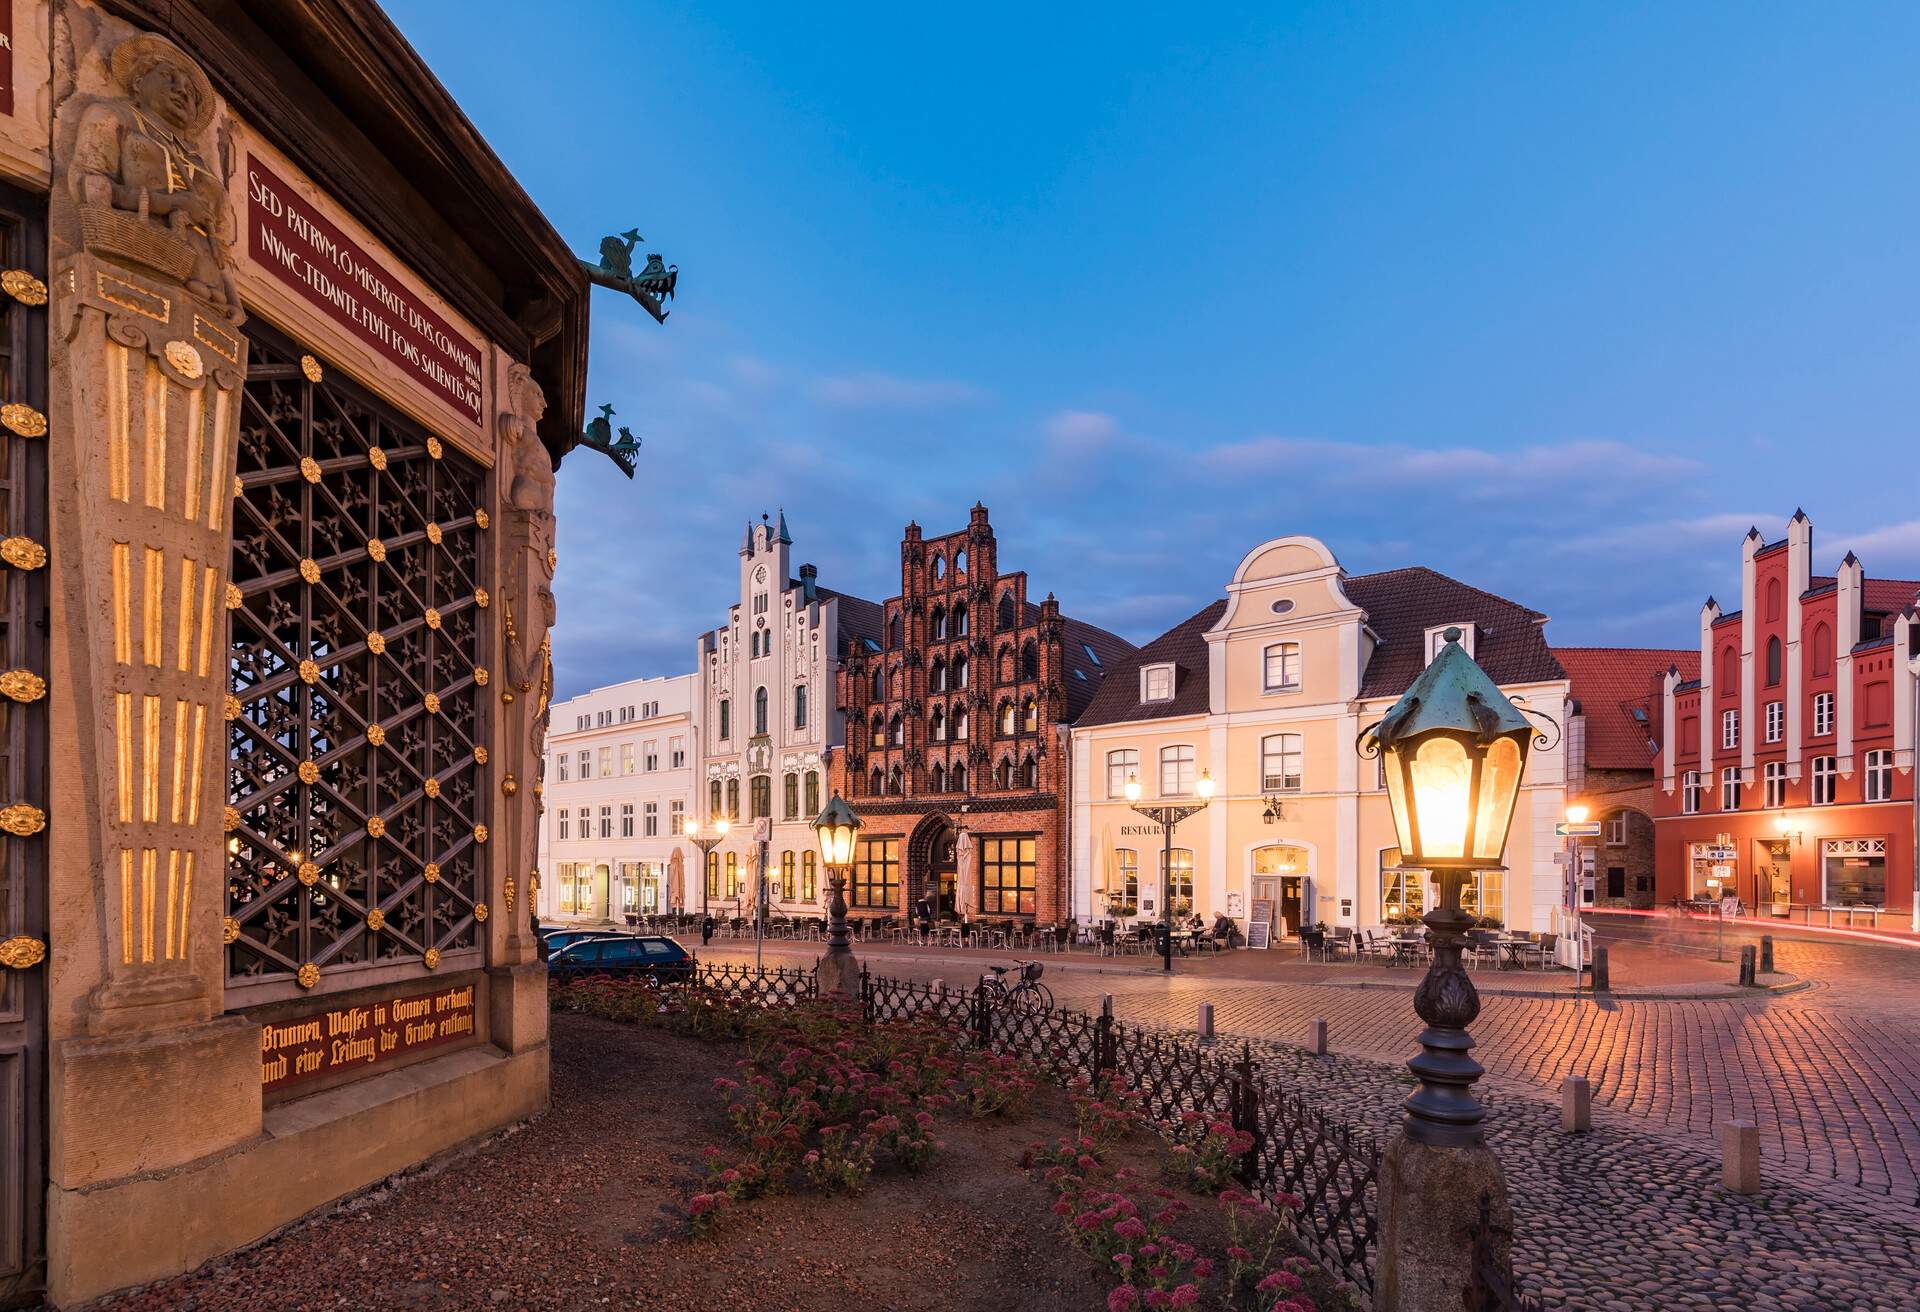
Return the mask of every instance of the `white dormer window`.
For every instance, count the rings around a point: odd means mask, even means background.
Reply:
[[[1141,674],[1141,701],[1148,703],[1166,702],[1173,700],[1175,689],[1175,666],[1171,663],[1162,663],[1143,667]]]
[[[1449,629],[1459,629],[1459,643],[1468,656],[1477,658],[1475,644],[1476,626],[1470,621],[1457,621],[1429,628],[1426,632],[1426,650],[1429,663],[1440,654],[1446,643],[1446,634]]]

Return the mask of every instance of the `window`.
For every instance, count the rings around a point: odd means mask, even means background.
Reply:
[[[558,839],[567,840],[570,836],[570,814],[568,809],[563,808],[558,811]]]
[[[968,778],[966,765],[962,762],[956,761],[953,765],[949,776],[948,786],[950,791],[963,793],[967,791]]]
[[[1821,854],[1823,859],[1824,893],[1823,901],[1830,905],[1884,907],[1886,903],[1887,847],[1885,838],[1842,838],[1821,841]]]
[[[1161,702],[1173,700],[1175,685],[1175,667],[1169,663],[1144,667],[1142,672],[1141,701],[1146,702]]]
[[[804,817],[810,818],[818,815],[822,808],[820,789],[819,775],[817,771],[807,771],[804,777]]]
[[[1864,800],[1871,802],[1882,802],[1891,800],[1893,795],[1893,752],[1882,749],[1866,752],[1865,757]]]
[[[1740,806],[1741,772],[1740,767],[1731,766],[1723,768],[1721,775],[1721,809],[1725,811],[1738,810]]]
[[[1787,774],[1785,762],[1767,762],[1764,768],[1763,783],[1763,806],[1767,808],[1778,808],[1786,806]]]
[[[950,618],[950,626],[951,634],[956,637],[965,636],[969,633],[968,610],[964,604],[957,604],[952,610]],[[964,560],[964,552],[956,556],[956,568],[962,567]]]
[[[805,729],[807,725],[807,690],[805,685],[797,685],[794,690],[793,707],[793,728],[798,729]]]
[[[946,720],[944,708],[936,706],[933,710],[930,717],[930,740],[936,742],[944,742],[946,738]]]
[[[1196,771],[1196,755],[1193,745],[1177,745],[1162,748],[1160,752],[1160,792],[1162,796],[1185,796],[1191,794],[1194,788]]]
[[[756,690],[754,700],[754,733],[759,734],[764,734],[768,732],[768,694],[765,686]]]
[[[944,766],[937,762],[932,768],[929,774],[929,790],[934,793],[940,793],[945,791],[946,778]]]
[[[724,896],[731,898],[737,897],[739,893],[738,860],[737,854],[730,852],[725,855],[725,877]]]
[[[762,774],[750,777],[750,795],[751,817],[757,819],[770,817],[772,813],[771,794],[771,776]]]
[[[1770,622],[1780,620],[1783,616],[1783,608],[1784,588],[1781,580],[1776,577],[1768,580],[1765,591],[1766,604],[1765,609],[1765,619]]]
[[[945,578],[946,570],[945,561],[942,553],[936,552],[932,555],[931,564],[932,577],[936,582]]]
[[[1720,691],[1722,695],[1727,695],[1737,690],[1739,681],[1738,672],[1739,655],[1736,648],[1730,645],[1723,649],[1721,667]]]
[[[1462,891],[1462,908],[1477,917],[1504,923],[1504,873],[1495,871],[1475,871],[1470,882]]]
[[[1000,710],[1000,732],[1002,736],[1011,736],[1015,734],[1017,727],[1016,711],[1012,701],[1002,702]]]
[[[579,778],[583,781],[592,778],[592,753],[586,750],[582,750],[577,753],[576,761],[578,769]]]
[[[621,747],[621,771],[623,775],[631,775],[635,772],[636,766],[635,749],[633,743],[623,743]]]
[[[613,753],[611,745],[599,747],[597,755],[597,773],[602,778],[611,777],[613,773]]]
[[[1829,736],[1834,730],[1834,695],[1830,692],[1823,692],[1815,695],[1813,702],[1813,736]]]
[[[1818,756],[1811,760],[1811,800],[1814,805],[1830,805],[1835,801],[1837,778],[1837,759],[1832,756]]]
[[[964,703],[956,706],[953,717],[952,733],[954,740],[963,741],[967,739],[969,734],[969,712]]]
[[[612,808],[609,804],[599,807],[599,838],[604,839],[609,839],[613,837],[613,827]]]
[[[685,827],[684,802],[680,799],[672,799],[669,803],[669,834],[675,836],[684,835]]]
[[[731,778],[726,781],[726,813],[730,820],[737,821],[740,817],[740,791],[738,778]]]
[[[1728,710],[1722,713],[1722,748],[1727,749],[1737,748],[1739,744],[1739,710]]]
[[[670,767],[676,769],[684,768],[686,764],[686,754],[684,738],[675,738],[670,741]]]
[[[1379,856],[1382,920],[1389,923],[1423,915],[1426,909],[1426,874],[1422,870],[1401,868],[1401,851],[1397,846],[1381,850]]]
[[[716,778],[710,781],[709,788],[709,799],[708,818],[710,822],[718,818],[723,814],[722,781]]]
[[[1784,703],[1779,701],[1766,703],[1765,717],[1764,742],[1775,743],[1781,741],[1784,734]]]
[[[1696,814],[1700,811],[1703,788],[1700,774],[1698,770],[1686,772],[1683,778],[1682,805],[1684,814]]]
[[[1107,797],[1114,799],[1124,798],[1126,781],[1139,773],[1139,752],[1131,748],[1107,752]]]
[[[970,686],[970,667],[967,658],[963,656],[956,656],[953,661],[952,668],[953,686],[958,689],[964,689]]]
[[[720,856],[718,852],[711,851],[706,854],[706,890],[708,898],[717,898],[721,896],[720,874]]]
[[[1297,691],[1300,686],[1300,645],[1295,642],[1283,642],[1268,646],[1265,650],[1263,668],[1263,685],[1266,692]]]
[[[656,742],[649,742],[645,745],[644,756],[644,768],[649,773],[657,771],[659,767],[659,761]]]
[[[982,913],[1032,915],[1035,911],[1035,891],[1037,886],[1036,839],[1029,837],[987,837],[981,844]]]
[[[804,900],[811,903],[817,900],[817,854],[811,849],[802,851],[802,896]]]
[[[1174,915],[1179,916],[1191,915],[1193,908],[1193,854],[1191,849],[1174,848],[1166,854],[1167,866],[1165,873],[1167,893]]]
[[[1303,759],[1302,734],[1282,733],[1267,736],[1262,739],[1261,771],[1262,777],[1262,790],[1267,792],[1298,791],[1303,787]]]
[[[565,752],[556,752],[555,757],[557,768],[557,782],[569,782],[569,755]]]
[[[1110,915],[1127,917],[1138,913],[1138,858],[1135,849],[1119,848],[1114,851],[1113,885],[1107,890],[1107,910]]]
[[[872,723],[872,730],[870,738],[871,746],[875,748],[884,748],[886,744],[886,724],[882,715],[876,714]]]
[[[800,778],[797,773],[789,772],[783,776],[783,817],[789,820],[798,819],[800,810]]]
[[[967,568],[967,551],[963,548],[958,548],[954,553],[952,561],[952,568],[955,573],[964,573]]]
[[[936,658],[932,664],[930,674],[930,690],[938,692],[948,690],[948,671],[944,660]]]
[[[1036,699],[1029,697],[1024,699],[1022,717],[1023,730],[1028,733],[1038,732],[1038,711]]]
[[[624,838],[630,838],[634,836],[634,820],[633,803],[621,803],[621,816],[620,835]]]
[[[780,899],[790,902],[795,900],[796,886],[796,854],[791,850],[786,850],[781,853],[780,866]]]
[[[930,632],[932,640],[944,640],[947,636],[947,617],[945,609],[939,606],[934,606],[930,616]]]
[[[1625,847],[1628,841],[1628,813],[1621,812],[1608,816],[1605,822],[1604,835],[1606,845],[1610,847]]]
[[[897,746],[904,745],[905,734],[904,729],[905,721],[903,715],[896,713],[890,722],[889,729],[890,741]]]
[[[1834,654],[1832,629],[1823,622],[1816,625],[1812,635],[1811,654],[1812,676],[1818,678],[1830,675],[1833,671]]]
[[[658,804],[655,800],[644,803],[643,814],[643,837],[659,837],[659,815]]]
[[[867,908],[893,908],[898,892],[900,839],[896,838],[861,839],[856,850],[852,873],[850,896],[851,906]]]
[[[999,597],[996,614],[998,626],[1003,632],[1012,628],[1017,624],[1016,605],[1011,588],[1002,591]]]
[[[719,702],[717,722],[719,739],[725,741],[731,739],[731,724],[730,699],[723,699]]]
[[[1027,680],[1036,680],[1039,676],[1039,658],[1037,644],[1030,638],[1021,647],[1021,678]]]
[[[1782,680],[1782,643],[1776,635],[1768,639],[1765,651],[1765,673],[1767,686],[1777,686]]]

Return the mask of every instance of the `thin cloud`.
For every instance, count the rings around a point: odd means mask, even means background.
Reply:
[[[988,394],[971,384],[953,380],[910,379],[876,372],[865,373],[822,377],[814,381],[809,390],[813,399],[823,405],[848,409],[927,410],[979,404]]]

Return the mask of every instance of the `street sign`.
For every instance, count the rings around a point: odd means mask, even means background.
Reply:
[[[1715,845],[1707,848],[1706,853],[1708,860],[1718,862],[1728,862],[1734,860],[1737,855],[1736,849],[1730,846]]]
[[[1603,832],[1599,822],[1561,822],[1556,825],[1556,834],[1561,837],[1597,837]]]

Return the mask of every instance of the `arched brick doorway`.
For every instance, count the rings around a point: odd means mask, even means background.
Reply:
[[[909,836],[906,855],[906,872],[907,914],[918,918],[921,900],[931,892],[936,894],[935,919],[955,916],[955,901],[957,864],[955,854],[957,832],[951,820],[936,811],[924,817]]]

